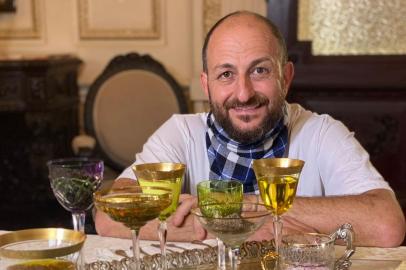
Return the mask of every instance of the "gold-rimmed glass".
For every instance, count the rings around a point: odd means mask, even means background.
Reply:
[[[240,255],[240,247],[246,239],[264,224],[270,213],[263,204],[251,203],[229,203],[225,206],[224,203],[210,204],[200,206],[197,208],[192,209],[192,213],[197,217],[199,221],[206,230],[223,241],[225,245],[231,250],[230,265],[233,270],[238,268],[238,259]]]
[[[253,167],[257,180],[261,198],[266,207],[272,212],[273,216],[274,241],[275,243],[275,258],[278,257],[283,225],[280,216],[290,209],[293,203],[295,197],[300,174],[304,165],[304,161],[296,159],[284,158],[270,158],[268,159],[259,159],[253,161]]]
[[[79,231],[59,228],[40,228],[38,229],[29,229],[10,232],[0,235],[0,269],[12,270],[23,269],[53,269],[76,270],[85,269],[80,258],[80,252],[87,236],[84,233]]]
[[[215,204],[219,204],[222,208],[226,209],[229,203],[239,203],[243,202],[243,185],[241,182],[234,180],[208,180],[197,183],[197,188],[198,204],[202,211],[204,211],[206,205]],[[222,270],[226,269],[225,254],[225,247],[223,241],[219,238],[217,238],[218,252],[217,251],[218,261],[217,267]]]
[[[140,270],[140,264],[139,230],[149,221],[158,217],[161,212],[171,204],[172,200],[172,190],[167,188],[157,187],[141,187],[135,184],[128,184],[128,185],[108,190],[106,189],[95,192],[94,197],[95,206],[101,211],[107,214],[114,220],[122,223],[130,229],[132,233],[133,249],[133,261],[129,268],[132,270]]]
[[[159,214],[158,238],[159,236],[161,255],[161,269],[167,270],[166,248],[167,232],[167,225],[166,220],[171,214],[175,212],[179,203],[179,198],[181,191],[186,165],[179,163],[173,163],[164,162],[160,163],[146,163],[132,166],[132,169],[137,178],[138,183],[142,187],[161,187],[170,189],[172,192],[172,203]]]

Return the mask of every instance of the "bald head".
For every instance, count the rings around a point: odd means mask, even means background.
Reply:
[[[269,42],[276,41],[279,58],[279,62],[283,65],[287,62],[287,52],[285,43],[283,38],[280,32],[276,26],[270,21],[266,18],[258,14],[246,11],[238,11],[227,15],[219,20],[209,31],[206,36],[203,47],[202,52],[202,56],[203,70],[206,74],[208,70],[207,60],[209,44],[211,40],[213,35],[221,28],[230,28],[230,31],[233,27],[237,27],[241,25],[246,25],[254,28],[258,25],[264,26],[264,35],[269,35]]]

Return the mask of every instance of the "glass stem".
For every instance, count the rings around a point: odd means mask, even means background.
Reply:
[[[217,256],[218,265],[218,269],[223,270],[227,269],[226,268],[225,253],[225,246],[223,242],[218,238],[217,237],[218,252]]]
[[[163,220],[159,222],[158,229],[158,235],[160,243],[161,257],[161,269],[166,270],[167,270],[167,264],[166,249],[167,231],[167,225],[166,221]]]
[[[140,250],[139,241],[138,230],[134,229],[131,229],[132,236],[133,250],[133,261],[130,265],[130,270],[139,270],[141,269],[140,264]]]
[[[230,262],[231,268],[232,270],[236,270],[238,267],[238,263],[240,254],[240,250],[237,246],[237,248],[231,248],[230,246]]]
[[[79,231],[84,233],[85,231],[85,212],[76,212],[72,213],[72,218],[74,230]]]
[[[275,251],[278,256],[279,256],[279,249],[281,241],[282,231],[283,224],[279,216],[277,215],[276,214],[273,218],[274,239],[275,245]]]

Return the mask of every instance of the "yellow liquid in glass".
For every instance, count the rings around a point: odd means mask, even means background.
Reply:
[[[298,179],[290,176],[282,176],[270,177],[266,176],[259,179],[258,183],[261,197],[264,203],[271,212],[275,215],[281,215],[287,211],[292,205],[296,192],[298,181]]]
[[[6,270],[76,270],[75,266],[72,262],[63,260],[51,259],[45,259],[41,260],[35,260],[17,264],[7,267]]]
[[[159,195],[140,193],[136,194],[128,193],[120,193],[114,194],[108,194],[102,197],[101,200],[95,202],[97,207],[102,211],[109,215],[114,220],[124,224],[131,229],[138,230],[149,221],[159,216],[160,212],[171,204],[171,197],[163,197]]]
[[[179,197],[181,192],[182,182],[182,177],[178,177],[180,178],[176,178],[168,180],[149,180],[139,179],[137,180],[140,186],[143,187],[161,187],[169,189],[173,190],[172,191],[172,202],[169,207],[165,209],[160,213],[159,218],[161,220],[166,220],[170,215],[176,211],[179,201]]]

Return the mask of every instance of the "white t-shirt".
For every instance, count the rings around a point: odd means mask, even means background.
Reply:
[[[353,133],[348,130],[340,121],[335,120],[328,115],[319,115],[306,110],[297,104],[287,104],[288,118],[289,142],[286,157],[304,160],[305,164],[299,179],[299,183],[297,191],[297,196],[322,196],[356,194],[379,188],[390,189],[389,185],[371,164],[368,154],[355,138]],[[201,181],[209,179],[209,163],[205,141],[207,112],[198,114],[174,115],[157,130],[148,140],[144,146],[142,152],[137,154],[135,164],[157,162],[176,162],[186,164],[187,168],[183,188],[184,192],[196,194],[196,184]],[[130,165],[119,177],[135,178]]]

